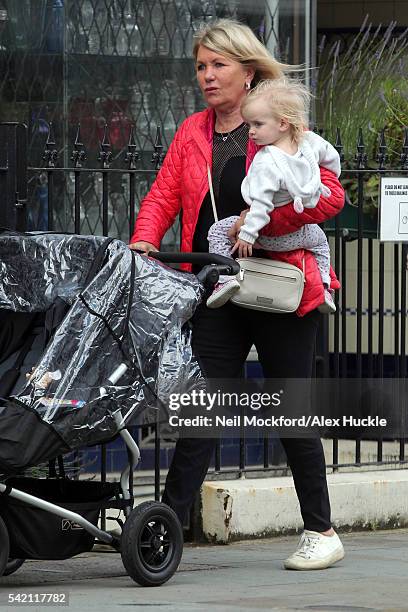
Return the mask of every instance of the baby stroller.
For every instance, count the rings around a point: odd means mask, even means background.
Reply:
[[[165,504],[152,501],[133,507],[133,472],[140,459],[139,449],[128,428],[151,415],[157,421],[157,410],[165,410],[169,394],[203,386],[203,378],[191,349],[191,332],[188,322],[206,290],[217,281],[219,273],[237,273],[237,264],[219,256],[155,254],[167,261],[194,261],[205,266],[198,275],[184,274],[133,252],[122,242],[108,238],[47,233],[20,234],[9,231],[0,234],[0,576],[7,576],[20,568],[25,559],[64,559],[92,549],[95,539],[119,550],[128,575],[140,585],[157,586],[169,580],[179,566],[183,544],[182,529],[174,512]],[[129,461],[117,483],[61,478],[35,478],[24,475],[27,468],[54,460],[71,451],[110,441],[119,435],[126,444]],[[100,511],[108,508],[122,509],[125,518],[120,535],[98,528]]]

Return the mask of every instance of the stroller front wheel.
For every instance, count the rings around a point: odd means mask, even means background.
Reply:
[[[3,576],[9,559],[9,537],[7,528],[2,518],[0,516],[0,576]]]
[[[172,509],[163,503],[152,501],[143,503],[132,510],[124,525],[121,538],[121,553],[123,564],[129,575],[133,580],[142,586],[160,586],[171,578],[178,568],[181,559],[183,548],[183,531],[177,516]]]

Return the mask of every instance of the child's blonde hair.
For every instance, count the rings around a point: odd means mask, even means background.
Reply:
[[[310,92],[301,82],[294,79],[283,78],[260,81],[257,86],[248,93],[241,106],[241,112],[244,119],[246,111],[251,104],[256,101],[264,100],[273,116],[278,119],[285,119],[289,124],[292,138],[296,143],[300,142],[307,127],[308,123],[308,118],[309,106],[312,95]]]

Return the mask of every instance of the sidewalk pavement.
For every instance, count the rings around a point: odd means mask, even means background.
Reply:
[[[239,542],[223,546],[206,545],[198,546],[186,545],[180,569],[168,583],[158,588],[139,588],[125,573],[119,553],[113,552],[91,552],[66,561],[28,561],[13,576],[0,578],[0,610],[27,607],[31,610],[52,611],[62,607],[49,606],[45,607],[6,605],[8,593],[69,593],[69,611],[81,612],[125,610],[128,605],[151,612],[202,612],[206,611],[223,612],[261,610],[276,611],[337,612],[408,611],[408,530],[400,530],[341,534],[347,555],[344,560],[328,570],[307,572],[284,571],[281,563],[295,548],[299,538],[293,536]]]

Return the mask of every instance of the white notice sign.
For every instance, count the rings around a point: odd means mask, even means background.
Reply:
[[[408,242],[408,177],[381,177],[380,182],[380,196],[379,237],[380,241],[403,242]]]

